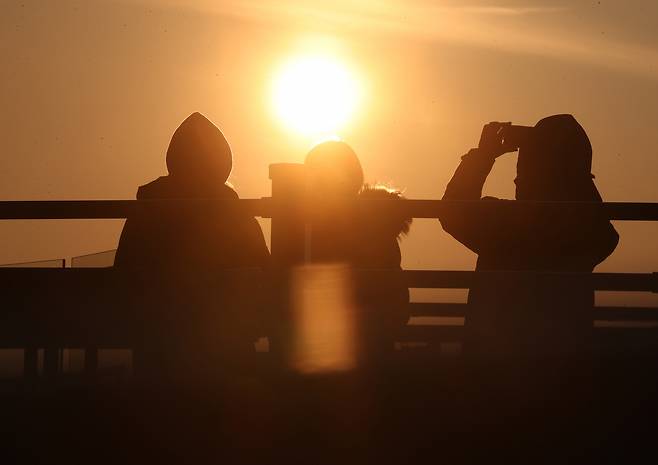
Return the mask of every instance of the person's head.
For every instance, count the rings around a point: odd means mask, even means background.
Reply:
[[[186,182],[205,184],[222,184],[226,182],[232,170],[232,155],[230,147],[221,131],[202,114],[195,112],[185,119],[176,130],[173,135],[167,151],[166,162],[169,174],[174,177]]]
[[[357,194],[363,186],[364,180],[363,171],[359,160],[353,149],[343,141],[328,141],[316,145],[307,155],[304,162],[308,170],[310,185],[314,191],[338,194],[342,195]]]
[[[516,198],[520,200],[590,200],[593,185],[591,172],[592,148],[588,137],[585,131],[572,115],[563,114],[546,117],[538,122],[521,145],[519,151],[517,165]]]

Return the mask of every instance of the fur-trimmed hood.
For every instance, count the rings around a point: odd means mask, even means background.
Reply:
[[[409,233],[412,222],[412,218],[404,215],[394,217],[375,214],[366,214],[365,221],[365,229],[381,231],[381,233],[393,235],[399,239],[403,236]],[[401,200],[404,198],[400,191],[388,188],[382,185],[374,185],[364,184],[359,193],[359,197],[363,199],[390,199]]]

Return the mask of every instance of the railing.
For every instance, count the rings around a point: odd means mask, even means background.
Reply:
[[[287,209],[294,200],[286,199],[280,201],[271,196],[259,199],[245,199],[221,201],[210,199],[160,200],[79,200],[57,201],[0,201],[0,220],[35,219],[122,219],[146,210],[160,209],[167,210],[187,210],[197,208],[205,210],[216,208],[233,208],[249,215],[266,218],[272,218],[277,210],[282,208]],[[361,199],[355,202],[354,208],[358,210],[367,210],[390,214],[402,213],[414,218],[440,218],[443,213],[456,211],[471,214],[487,212],[494,210],[502,214],[511,212],[519,215],[533,212],[580,214],[597,214],[611,220],[626,221],[658,221],[658,203],[616,202],[545,202],[523,201],[502,201],[492,204],[475,201],[433,200],[414,200],[406,199],[394,202],[378,199]],[[312,205],[305,205],[310,209]]]
[[[0,269],[0,286],[5,304],[3,312],[3,322],[0,326],[0,348],[34,347],[101,348],[131,348],[137,336],[130,327],[134,309],[125,304],[142,290],[144,280],[135,280],[132,274],[112,268],[20,269]],[[658,273],[563,273],[479,272],[457,271],[407,271],[397,272],[373,270],[361,272],[374,280],[400,272],[409,288],[469,289],[474,283],[495,280],[536,282],[543,279],[555,284],[580,282],[582,286],[594,290],[605,290],[643,292],[658,292]],[[616,321],[658,321],[658,308],[616,307],[595,307],[595,320]],[[229,278],[242,283],[254,283],[254,289],[275,279],[270,274],[254,270],[227,270],[207,280],[208,286],[217,288]],[[467,306],[463,304],[426,303],[411,303],[411,316],[434,317],[464,317]],[[459,330],[454,327],[432,328],[409,327],[401,336],[402,340],[412,340],[422,334],[425,339],[432,339],[432,329],[436,329],[435,334],[440,340],[446,336],[453,339],[459,336]]]
[[[0,327],[0,348],[29,348],[33,352],[36,347],[77,347],[90,348],[86,370],[93,371],[98,363],[93,354],[97,348],[132,348],[138,336],[130,325],[130,316],[120,304],[127,294],[139,291],[118,269],[58,269],[0,269],[0,286],[5,304]],[[299,176],[276,176],[272,169],[273,196],[269,198],[223,201],[205,200],[166,200],[14,201],[0,202],[0,220],[35,219],[119,219],[149,211],[199,208],[206,212],[220,207],[223,211],[235,209],[249,215],[272,218],[272,255],[276,270],[283,271],[304,261],[304,219],[312,210],[300,194]],[[401,213],[414,218],[439,218],[448,211],[479,213],[491,212],[523,215],[529,213],[595,215],[612,220],[639,221],[658,221],[658,203],[521,202],[517,201],[497,202],[421,200],[359,200],[352,205],[354,215],[366,210],[384,215]],[[580,282],[582,286],[594,290],[658,292],[658,273],[551,273],[432,271],[409,270],[401,272],[409,288],[451,288],[468,289],[478,280],[504,279],[509,280],[545,279],[557,283],[561,281]],[[613,321],[658,321],[658,308],[602,307],[596,309],[595,319]],[[400,337],[400,341],[445,340],[460,340],[461,326],[422,327],[409,325]],[[413,303],[411,307],[412,316],[464,317],[465,304]],[[61,302],[55,315],[48,311],[47,302]],[[26,372],[34,373],[34,366],[26,366]],[[370,271],[374,275],[389,271]]]

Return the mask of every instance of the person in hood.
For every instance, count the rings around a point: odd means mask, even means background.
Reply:
[[[208,211],[179,209],[175,212],[141,213],[128,218],[122,232],[115,260],[115,266],[120,267],[178,270],[196,268],[225,268],[264,267],[268,264],[269,254],[261,229],[254,217],[232,211],[212,210]],[[238,194],[227,183],[232,167],[232,155],[230,147],[221,131],[210,121],[199,113],[192,113],[176,130],[169,145],[166,156],[168,174],[138,188],[137,200],[189,199],[238,200]]]
[[[410,229],[411,217],[383,215],[376,212],[356,210],[348,208],[358,199],[388,199],[398,201],[402,198],[400,192],[380,186],[364,185],[364,174],[358,157],[349,145],[341,141],[329,141],[316,145],[305,157],[310,192],[316,214],[312,218],[309,254],[310,262],[314,264],[343,264],[357,271],[365,269],[401,270],[401,256],[399,241]],[[393,348],[395,334],[406,324],[409,318],[409,291],[400,276],[380,278],[376,280],[359,277],[358,272],[355,277],[354,293],[358,310],[359,326],[365,330],[360,333],[364,358],[381,356]]]
[[[481,357],[557,357],[563,359],[579,354],[586,354],[591,344],[594,299],[593,290],[563,283],[550,285],[540,281],[517,283],[510,279],[506,281],[477,282],[469,291],[466,321],[466,352]],[[516,199],[528,201],[602,201],[591,174],[592,149],[585,131],[572,115],[554,115],[541,120],[533,127],[513,126],[509,123],[490,123],[484,126],[478,148],[471,150],[465,155],[445,191],[443,200],[480,200],[483,186],[497,158],[506,153],[518,150],[516,186]],[[476,271],[590,272],[614,251],[618,242],[618,234],[608,220],[597,215],[576,215],[566,212],[517,214],[497,213],[493,210],[478,215],[456,210],[443,213],[440,220],[445,231],[478,255]],[[486,196],[482,201],[502,202]]]
[[[208,355],[212,350],[214,336],[212,332],[220,326],[206,324],[209,314],[227,312],[228,305],[218,304],[217,297],[227,301],[234,290],[210,288],[219,285],[217,280],[210,279],[218,272],[225,269],[248,268],[262,269],[268,266],[269,254],[261,228],[254,217],[231,208],[216,207],[209,203],[207,210],[198,207],[144,209],[127,218],[120,238],[114,266],[145,278],[156,295],[146,294],[142,311],[155,313],[146,319],[151,341],[165,357],[172,358],[178,338],[186,345],[195,340],[200,344],[205,342]],[[199,113],[193,113],[181,123],[174,133],[166,154],[168,174],[138,188],[137,200],[236,200],[239,195],[226,183],[232,168],[232,155],[230,146],[222,133],[211,121]],[[156,300],[167,303],[167,308],[153,308]],[[185,315],[179,314],[182,308],[186,309]],[[155,354],[149,363],[155,363]],[[164,347],[165,339],[170,347]]]

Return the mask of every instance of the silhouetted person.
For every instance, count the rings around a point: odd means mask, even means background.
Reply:
[[[581,353],[589,347],[592,330],[594,291],[573,285],[550,285],[545,282],[534,282],[520,285],[511,281],[476,284],[469,292],[466,322],[466,352],[477,356],[506,357],[567,356]],[[519,149],[516,181],[516,199],[532,201],[603,201],[593,182],[591,171],[592,148],[585,132],[572,115],[556,115],[542,119],[532,128],[513,126],[508,123],[491,123],[484,126],[478,148],[470,150],[463,158],[443,196],[444,200],[477,200],[481,198],[483,186],[498,156]],[[450,234],[478,255],[476,271],[488,271],[589,272],[613,252],[619,237],[610,222],[596,215],[533,214],[529,216],[488,213],[477,215],[455,211],[441,216],[442,227]],[[486,196],[482,201],[501,202]]]
[[[268,265],[269,255],[262,231],[255,218],[232,209],[213,206],[203,209],[190,205],[190,208],[160,209],[139,212],[127,219],[120,239],[114,266],[131,272],[156,289],[144,297],[143,311],[149,316],[144,320],[145,332],[151,335],[146,343],[155,346],[144,349],[153,352],[146,362],[156,364],[158,358],[175,358],[188,349],[176,345],[198,344],[195,349],[213,351],[214,332],[225,336],[240,329],[221,327],[235,323],[234,314],[227,316],[228,321],[222,319],[230,301],[237,290],[227,285],[221,289],[211,288],[212,274],[222,270],[242,268],[263,268]],[[200,113],[193,113],[177,128],[168,147],[166,161],[169,174],[140,187],[137,192],[137,200],[189,199],[228,200],[238,199],[237,193],[226,183],[232,168],[232,154],[228,143],[220,130]],[[201,363],[213,354],[198,353],[199,358],[182,363]],[[214,311],[218,318],[207,321]],[[165,304],[159,308],[152,308],[157,302]]]
[[[310,244],[310,259],[312,263],[321,264],[339,263],[348,265],[356,270],[370,269],[401,270],[401,254],[398,241],[410,230],[411,218],[390,216],[344,208],[359,199],[401,199],[401,193],[379,186],[375,187],[364,184],[364,176],[358,157],[347,143],[336,141],[327,141],[316,146],[306,155],[305,164],[308,171],[309,187],[316,212],[311,225]],[[396,332],[405,325],[409,317],[409,291],[400,277],[386,278],[376,279],[356,279],[354,290],[358,311],[359,324],[363,331],[360,335],[363,354],[366,358],[379,356],[392,349]]]
[[[235,212],[221,210],[201,211],[192,209],[188,211],[178,211],[174,214],[158,212],[129,218],[124,226],[115,260],[115,266],[160,269],[207,268],[263,267],[268,264],[269,254],[261,229],[254,217]],[[238,199],[238,194],[226,183],[232,168],[232,155],[230,147],[220,130],[200,113],[192,113],[175,131],[167,151],[166,161],[169,174],[140,187],[137,192],[137,200],[190,199],[208,199],[227,200]]]

